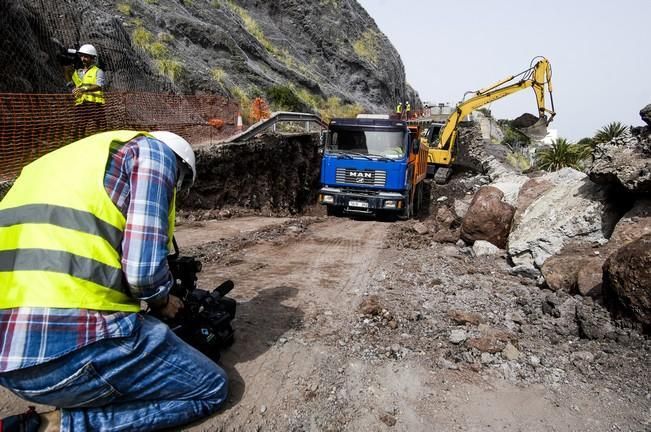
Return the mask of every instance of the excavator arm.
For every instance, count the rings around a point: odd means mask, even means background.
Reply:
[[[508,77],[486,88],[469,93],[475,95],[459,103],[447,119],[439,134],[439,141],[437,145],[431,145],[428,160],[429,164],[437,165],[448,170],[454,159],[454,154],[459,122],[473,111],[492,102],[527,88],[533,88],[536,98],[539,119],[536,125],[546,127],[555,115],[552,95],[551,66],[547,59],[543,57],[533,58],[532,63],[537,59],[539,59],[534,65],[519,74]],[[545,101],[545,88],[548,92],[551,108],[546,108]],[[507,84],[517,79],[515,83]],[[430,137],[430,141],[435,137]]]

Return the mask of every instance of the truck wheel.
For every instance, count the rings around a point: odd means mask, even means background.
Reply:
[[[414,215],[418,215],[422,208],[423,200],[423,190],[424,182],[421,181],[417,186],[413,213]]]
[[[411,217],[413,216],[413,201],[411,198],[411,193],[409,198],[407,204],[403,210],[399,213],[398,218],[401,220],[407,220]]]

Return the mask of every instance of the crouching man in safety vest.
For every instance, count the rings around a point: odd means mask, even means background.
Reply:
[[[227,397],[227,376],[218,365],[177,337],[167,325],[148,314],[139,313],[141,300],[163,317],[173,317],[184,304],[169,293],[174,281],[166,261],[174,228],[176,190],[191,186],[196,176],[195,157],[188,141],[170,132],[113,131],[94,135],[51,152],[25,167],[0,205],[0,384],[27,401],[60,408],[40,415],[33,410],[1,420],[0,431],[14,431],[58,430],[73,431],[131,430],[137,431],[176,427],[218,411]]]

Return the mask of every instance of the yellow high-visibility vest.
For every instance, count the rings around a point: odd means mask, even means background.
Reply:
[[[128,131],[112,131],[97,134],[75,142],[45,155],[25,167],[0,204],[0,308],[29,307],[75,308],[114,311],[140,311],[140,302],[130,297],[121,266],[121,244],[126,223],[125,217],[112,201],[104,186],[105,169],[112,143],[125,143],[146,132]],[[170,206],[168,235],[170,242],[174,231],[175,193]]]
[[[92,65],[85,73],[81,79],[76,69],[71,77],[76,87],[80,87],[84,85],[97,85],[96,76],[99,69],[96,65]],[[79,105],[86,101],[95,103],[104,104],[105,102],[103,91],[99,90],[91,92],[84,92],[75,97],[75,105]]]

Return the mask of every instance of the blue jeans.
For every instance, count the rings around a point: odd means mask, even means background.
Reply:
[[[178,426],[206,416],[218,410],[227,398],[227,378],[225,372],[211,360],[181,340],[164,324],[155,318],[144,315],[139,328],[129,337],[105,339],[43,364],[0,374],[0,384],[26,400],[61,408],[61,431],[89,430],[94,431],[147,431]]]

